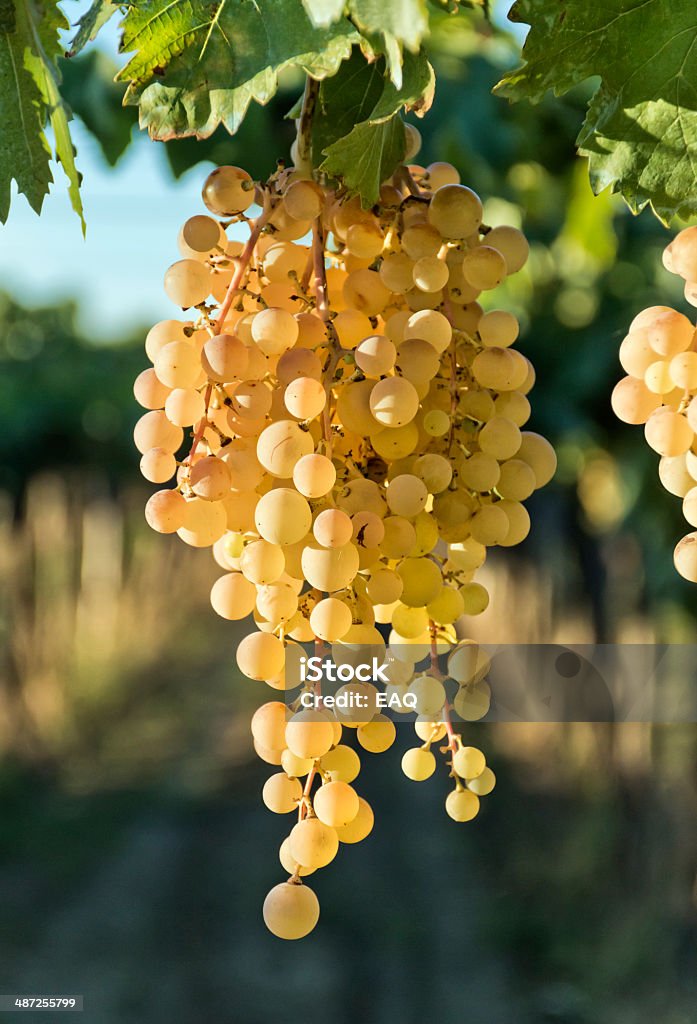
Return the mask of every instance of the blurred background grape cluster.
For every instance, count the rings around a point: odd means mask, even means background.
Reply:
[[[84,158],[96,184],[86,248],[57,198],[39,222],[19,203],[0,232],[0,600],[0,991],[85,993],[88,1019],[98,1024],[126,1021],[353,1022],[469,1021],[473,1024],[644,1024],[688,1024],[696,1019],[697,728],[691,725],[481,724],[467,729],[496,771],[500,783],[477,822],[458,828],[442,813],[446,778],[412,786],[400,775],[400,751],[412,743],[410,726],[399,727],[397,748],[365,767],[366,795],[377,810],[373,837],[340,858],[321,881],[322,920],[310,939],[281,950],[260,919],[262,895],[283,876],[275,855],[285,825],[263,809],[258,794],[266,772],[253,756],[247,720],[265,688],[237,677],[233,652],[242,629],[213,615],[207,595],[217,572],[211,557],[147,530],[131,429],[139,413],[131,396],[148,322],[169,314],[160,291],[181,219],[200,211],[196,192],[211,163],[239,163],[255,175],[267,175],[292,142],[292,122],[282,120],[302,84],[291,76],[269,107],[253,109],[238,136],[155,145],[137,137],[133,112],[120,107],[109,58],[99,48],[64,68]],[[685,307],[678,285],[659,262],[668,234],[648,212],[636,219],[607,194],[594,199],[574,147],[585,95],[512,108],[489,91],[517,55],[514,40],[462,18],[434,41],[439,91],[423,131],[425,159],[448,159],[487,201],[488,219],[522,225],[533,246],[529,266],[508,285],[504,302],[522,320],[522,346],[538,369],[531,426],[552,440],[560,453],[557,479],[529,503],[534,528],[525,544],[486,563],[491,607],[472,623],[472,636],[493,642],[694,642],[697,591],[672,570],[672,548],[683,531],[679,506],[657,482],[657,459],[636,432],[613,419],[608,396],[620,373],[616,353],[630,319],[651,302]]]

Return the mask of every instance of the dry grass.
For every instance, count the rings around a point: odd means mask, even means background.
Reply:
[[[217,570],[209,553],[188,549],[176,539],[153,535],[143,523],[141,491],[112,496],[99,481],[73,481],[47,475],[31,482],[22,517],[15,521],[9,499],[0,501],[0,750],[37,763],[79,765],[85,783],[94,772],[105,778],[142,773],[144,763],[158,764],[193,750],[208,763],[245,759],[249,748],[246,725],[235,712],[262,697],[262,688],[235,680],[233,655],[241,630],[212,614],[206,595]],[[640,775],[652,771],[657,753],[652,725],[527,724],[516,723],[493,726],[493,742],[505,756],[530,767],[539,785],[559,785],[590,771],[601,759],[623,774]],[[481,577],[492,593],[491,607],[471,624],[471,636],[485,643],[593,643],[594,633],[590,610],[560,601],[554,579],[546,568],[499,556],[485,567]],[[619,639],[651,641],[649,622],[631,612],[620,624]],[[692,734],[685,750],[692,756]],[[682,756],[673,770],[682,770]]]

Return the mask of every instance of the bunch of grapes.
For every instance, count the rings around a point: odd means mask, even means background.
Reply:
[[[644,424],[645,436],[650,447],[660,455],[659,476],[662,484],[669,492],[683,499],[683,515],[691,526],[697,527],[697,335],[693,322],[684,314],[666,306],[652,306],[635,316],[619,351],[620,362],[627,375],[615,387],[612,396],[612,408],[619,419],[630,424]],[[666,269],[685,279],[685,297],[690,304],[697,307],[697,227],[690,227],[680,232],[664,251],[663,262]],[[690,532],[679,541],[674,552],[675,567],[682,577],[697,583],[697,532]]]
[[[219,167],[206,180],[202,196],[209,213],[188,219],[178,235],[181,258],[165,272],[165,291],[174,304],[192,315],[155,324],[145,342],[152,365],[136,379],[135,397],[148,410],[134,429],[143,475],[154,484],[176,483],[153,494],[145,507],[149,525],[197,547],[210,547],[223,573],[211,590],[214,611],[230,621],[253,616],[255,628],[238,646],[237,663],[243,675],[282,691],[300,684],[288,670],[290,649],[311,642],[340,664],[379,652],[392,698],[416,697],[418,746],[404,754],[402,769],[413,781],[428,779],[437,764],[430,746],[441,743],[455,785],[445,804],[454,821],[471,820],[496,781],[481,751],[464,744],[452,727],[451,710],[470,722],[487,713],[486,656],[472,640],[458,640],[456,623],[487,608],[489,594],[474,578],[490,546],[519,544],[531,526],[523,502],[554,475],[555,451],[539,434],[524,430],[535,376],[529,360],[513,347],[520,327],[512,314],[477,301],[524,265],[529,251],[524,236],[514,226],[485,227],[481,202],[448,163],[403,167],[381,189],[379,203],[371,209],[295,168],[280,168],[266,183],[256,183],[239,167]],[[258,756],[279,769],[264,785],[263,801],[274,813],[295,813],[298,820],[280,847],[280,860],[290,879],[271,890],[264,905],[264,920],[275,935],[291,939],[308,934],[319,917],[318,899],[302,878],[333,860],[340,844],[361,841],[372,830],[374,813],[353,787],[361,763],[355,748],[341,742],[344,728],[354,729],[360,749],[379,754],[395,741],[395,723],[373,706],[377,686],[353,681],[341,688],[367,697],[370,711],[305,708],[299,698],[267,702],[253,715],[252,732]],[[245,226],[245,243],[227,237],[230,225]],[[448,677],[458,684],[451,708],[444,683]],[[439,643],[447,646],[447,668],[441,668]],[[185,429],[193,434],[183,451]]]

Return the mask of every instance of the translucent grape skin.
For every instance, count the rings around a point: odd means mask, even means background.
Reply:
[[[241,684],[291,690],[296,684],[297,643],[329,645],[337,664],[354,666],[368,648],[386,654],[390,691],[417,700],[419,746],[403,754],[403,774],[422,783],[434,774],[443,737],[459,778],[445,805],[451,819],[470,820],[495,782],[481,752],[458,744],[446,727],[449,697],[438,672],[413,671],[418,654],[428,654],[434,635],[454,643],[461,616],[482,614],[491,596],[474,578],[490,546],[519,544],[531,526],[522,502],[554,476],[557,458],[545,438],[526,430],[535,371],[518,349],[518,320],[480,295],[523,267],[529,251],[522,232],[506,225],[484,227],[482,201],[450,163],[412,164],[381,185],[378,202],[370,210],[313,179],[304,157],[302,166],[280,170],[270,183],[256,183],[241,167],[218,167],[205,180],[202,197],[209,214],[197,212],[183,223],[178,242],[182,258],[166,272],[165,291],[190,319],[162,321],[148,335],[145,349],[153,367],[140,375],[133,391],[145,411],[134,431],[144,477],[157,486],[172,483],[149,498],[145,516],[152,527],[196,547],[210,546],[218,571],[209,596],[215,614],[232,623],[251,616],[256,627],[239,641],[234,655]],[[356,746],[368,758],[390,748],[397,734],[391,715],[378,713],[375,686],[351,683],[372,698],[368,710],[344,716],[324,706],[308,710],[294,698],[266,702],[252,718],[252,741],[260,758],[275,768],[263,787],[263,802],[274,814],[298,813],[279,857],[290,878],[272,889],[264,903],[263,918],[273,934],[291,941],[309,934],[320,916],[317,898],[299,878],[332,862],[341,843],[361,842],[373,830],[373,810],[353,786],[363,758],[342,742],[342,729],[355,729]],[[628,361],[634,371],[653,344],[656,385],[689,386],[697,375],[684,321],[662,308],[635,330]],[[455,709],[466,719],[481,718],[489,704],[484,668],[476,658],[459,672]],[[643,383],[650,364],[620,392],[623,406],[649,420],[662,401]],[[686,514],[692,518],[687,452],[663,471],[685,495]],[[664,421],[649,430],[680,446],[693,416],[668,409],[685,427]],[[416,128],[404,127],[410,160],[422,144]],[[390,657],[378,625],[392,626]]]
[[[237,167],[228,166],[216,168],[207,178],[203,186],[202,195],[205,204],[211,212],[217,216],[230,216],[244,211],[254,202],[254,189],[247,187],[251,182],[251,177],[246,171]]]
[[[271,932],[280,938],[293,940],[303,938],[313,930],[319,919],[319,903],[314,892],[305,885],[285,881],[273,888],[266,897],[263,908],[264,921]]]
[[[661,482],[670,493],[683,499],[683,513],[690,525],[695,525],[697,515],[692,468],[697,469],[693,449],[697,424],[697,354],[694,349],[696,335],[694,325],[688,317],[667,306],[652,306],[640,312],[634,319],[620,348],[620,362],[629,375],[617,384],[612,394],[612,407],[619,419],[631,424],[644,424],[645,438],[650,447],[661,456],[658,469]],[[680,232],[664,251],[663,261],[665,269],[685,279],[685,294],[690,302],[697,273],[697,228],[689,227]],[[678,573],[689,581],[697,583],[697,534],[690,533],[677,543],[674,553],[674,564]]]
[[[693,532],[688,534],[679,541],[674,552],[674,561],[676,569],[682,577],[692,583],[697,583],[697,533]]]

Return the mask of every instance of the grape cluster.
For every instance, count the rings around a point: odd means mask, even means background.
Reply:
[[[520,327],[514,315],[477,300],[525,264],[529,246],[517,228],[484,226],[482,204],[449,163],[399,168],[371,209],[294,169],[281,168],[263,185],[236,167],[219,167],[206,180],[202,196],[210,214],[187,219],[178,238],[182,257],[165,274],[165,290],[175,305],[192,311],[192,319],[159,322],[148,334],[145,348],[153,365],[137,378],[134,394],[147,411],[134,430],[144,476],[155,484],[176,483],[151,495],[145,516],[154,529],[211,550],[223,572],[210,596],[214,611],[230,621],[253,616],[256,628],[238,644],[237,663],[244,676],[283,691],[300,681],[286,676],[288,649],[298,644],[330,645],[334,662],[359,661],[365,651],[381,653],[393,699],[416,695],[420,746],[404,754],[403,770],[410,779],[425,780],[436,767],[431,745],[442,741],[455,784],[445,808],[455,821],[471,820],[496,781],[481,752],[463,743],[452,727],[444,678],[458,682],[453,711],[469,722],[487,713],[486,656],[471,640],[458,641],[455,623],[487,608],[489,593],[474,577],[491,545],[512,546],[525,539],[531,523],[523,502],[554,475],[557,460],[547,440],[524,428],[535,374],[529,360],[513,347]],[[395,724],[370,703],[370,713],[305,708],[278,700],[264,704],[251,720],[254,745],[261,758],[280,769],[264,786],[263,801],[275,813],[298,813],[279,856],[291,878],[272,890],[263,906],[266,924],[278,936],[296,939],[312,930],[320,912],[315,894],[300,880],[334,858],[340,842],[355,843],[370,834],[374,813],[352,786],[361,765],[355,749],[341,742],[343,728],[354,728],[359,746],[372,754],[388,749],[395,737]],[[228,238],[229,224],[247,225],[245,244]],[[376,686],[353,682],[341,687],[375,698]],[[440,669],[438,644],[451,645],[446,672]],[[416,674],[414,666],[426,657],[429,667]],[[186,428],[193,442],[181,452]]]
[[[631,424],[644,424],[646,443],[661,456],[658,469],[661,482],[669,492],[683,499],[683,515],[691,526],[697,527],[697,335],[693,322],[684,314],[666,306],[653,306],[644,310],[635,317],[620,347],[619,360],[627,374],[614,388],[611,401],[614,412],[621,421]],[[663,262],[667,270],[685,280],[685,297],[690,304],[697,307],[697,227],[690,227],[680,232],[664,251]],[[690,532],[679,541],[674,552],[675,567],[682,577],[697,583],[697,532]]]

